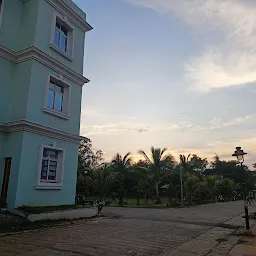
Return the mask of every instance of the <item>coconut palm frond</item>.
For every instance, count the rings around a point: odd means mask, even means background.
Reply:
[[[145,158],[146,162],[151,163],[152,163],[152,162],[145,152],[143,150],[139,150],[138,153],[140,154]]]
[[[124,166],[131,165],[132,158],[131,157],[131,153],[129,152],[124,156],[123,161],[122,161]]]

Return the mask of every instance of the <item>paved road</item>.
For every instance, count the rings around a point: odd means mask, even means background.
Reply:
[[[104,208],[104,213],[113,213],[121,216],[126,219],[149,220],[161,221],[172,222],[180,222],[198,224],[211,225],[215,225],[219,223],[222,223],[235,216],[243,212],[243,201],[237,201],[235,202],[221,203],[211,204],[194,207],[188,208],[164,209],[126,208],[115,208],[109,207]]]
[[[105,208],[104,213],[110,216],[119,216],[119,218],[113,218],[91,221],[78,221],[73,224],[63,227],[34,231],[8,236],[0,237],[0,255],[7,256],[21,255],[28,256],[35,255],[39,256],[43,255],[52,256],[52,255],[73,256],[81,255],[88,256],[115,256],[120,255],[139,256],[162,255],[170,256],[173,255],[177,256],[182,255],[186,256],[205,255],[218,245],[218,239],[230,233],[232,230],[214,226],[222,222],[232,223],[231,219],[241,213],[243,206],[243,202],[232,202],[230,203],[215,204],[187,209],[142,209],[120,208]]]

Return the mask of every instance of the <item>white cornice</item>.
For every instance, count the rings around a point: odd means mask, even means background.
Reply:
[[[67,4],[62,0],[44,0],[47,2],[54,8],[64,15],[68,17],[73,23],[79,27],[82,31],[87,32],[93,29],[93,27],[88,24],[85,19],[84,19]],[[31,0],[20,0],[24,3],[29,1]]]
[[[81,86],[85,85],[84,84],[89,82],[89,80],[80,74],[71,69],[44,52],[37,48],[33,46],[17,52],[13,51],[10,49],[1,44],[0,45],[0,57],[2,57],[17,64],[21,62],[22,62],[33,59],[48,67],[72,81]]]
[[[93,29],[86,21],[85,19],[84,19],[77,13],[67,4],[62,0],[44,0],[47,2],[64,15],[65,15],[76,25],[82,30],[85,32],[89,31]]]
[[[34,133],[45,136],[70,142],[78,144],[82,139],[89,140],[85,137],[84,137],[74,134],[66,132],[50,127],[45,126],[25,120],[21,120],[17,121],[14,121],[10,122],[0,123],[0,132],[8,133],[24,131]]]

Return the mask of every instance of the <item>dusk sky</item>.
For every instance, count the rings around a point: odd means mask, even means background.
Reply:
[[[256,2],[252,0],[73,0],[79,7],[87,13],[87,22],[95,28],[86,35],[84,75],[92,81],[83,87],[81,134],[91,139],[95,149],[102,149],[107,160],[111,158],[118,152],[123,155],[129,151],[138,159],[137,152],[140,148],[148,152],[151,146],[158,147],[167,147],[172,155],[195,153],[210,160],[216,152],[223,159],[229,159],[236,146],[240,146],[247,152],[246,163],[256,162],[256,55]]]

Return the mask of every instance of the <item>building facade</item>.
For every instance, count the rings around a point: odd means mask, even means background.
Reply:
[[[87,23],[85,13],[70,0],[0,0],[0,86],[1,90],[0,97],[0,180],[1,206],[6,205],[10,209],[22,206],[41,206],[74,204],[75,200],[77,169],[77,154],[79,143],[81,103],[82,88],[89,80],[83,76],[84,42],[86,33],[93,28]]]

